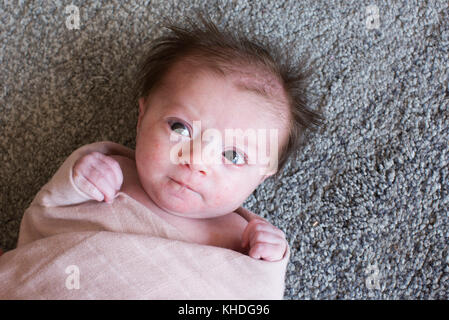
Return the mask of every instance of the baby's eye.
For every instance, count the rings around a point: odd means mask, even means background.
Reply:
[[[187,137],[190,137],[190,133],[188,127],[182,123],[180,122],[175,121],[170,124],[170,126],[171,130],[176,132]]]
[[[234,150],[229,150],[223,152],[224,157],[230,161],[234,164],[239,165],[245,164],[245,157],[241,155],[241,154]]]

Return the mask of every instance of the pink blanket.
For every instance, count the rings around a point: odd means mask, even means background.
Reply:
[[[119,192],[112,205],[92,200],[75,186],[72,179],[72,166],[78,158],[95,150],[107,154],[117,154],[132,157],[133,150],[112,142],[98,142],[81,147],[69,156],[51,179],[38,193],[22,219],[17,248],[0,255],[0,299],[283,299],[284,279],[290,252],[288,248],[282,260],[275,262],[257,260],[232,250],[189,242],[181,232],[125,193]]]

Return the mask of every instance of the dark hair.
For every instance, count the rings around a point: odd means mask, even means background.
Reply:
[[[242,32],[240,27],[233,33],[226,31],[220,31],[214,23],[197,11],[197,15],[203,26],[199,26],[187,17],[188,27],[183,27],[169,21],[162,24],[172,32],[161,36],[153,41],[138,70],[137,79],[134,89],[134,99],[147,96],[160,85],[165,75],[174,64],[184,59],[201,62],[201,65],[223,75],[242,69],[255,68],[278,79],[285,93],[291,117],[288,141],[279,149],[278,170],[275,176],[279,176],[289,159],[296,156],[297,152],[305,142],[305,134],[307,130],[315,130],[322,124],[323,118],[320,112],[309,108],[310,98],[306,92],[307,82],[312,72],[312,68],[306,68],[307,59],[303,59],[298,62],[293,62],[288,49],[283,57],[277,48],[269,44],[256,40],[251,40]],[[256,90],[259,94],[264,94],[263,89]]]

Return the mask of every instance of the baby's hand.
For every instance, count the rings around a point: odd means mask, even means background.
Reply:
[[[249,256],[256,259],[261,259],[269,261],[277,261],[282,259],[287,248],[287,243],[284,232],[274,226],[264,219],[252,213],[250,220],[243,233],[242,238],[242,247],[247,248],[249,245]],[[238,210],[245,210],[250,213],[251,212],[241,207]]]
[[[113,158],[98,152],[93,152],[86,155],[77,160],[73,168],[73,181],[79,189],[97,201],[104,201],[108,203],[112,203],[117,191],[120,190],[123,180],[123,176],[121,168],[118,162]]]

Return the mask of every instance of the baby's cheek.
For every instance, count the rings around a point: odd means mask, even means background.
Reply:
[[[153,148],[154,150],[159,152],[161,148],[161,147],[160,143],[156,142],[153,146]]]
[[[146,158],[154,164],[154,163],[167,162],[168,160],[169,151],[164,149],[159,143],[155,143],[149,148],[148,149],[146,153]]]
[[[227,186],[221,187],[213,190],[213,203],[214,207],[218,207],[224,205],[229,205],[229,202],[234,200],[235,198],[236,190],[232,190]]]
[[[219,207],[223,200],[222,194],[219,192],[217,193],[215,193],[213,197],[213,201],[212,206],[215,207]]]

